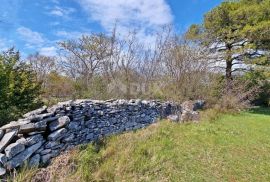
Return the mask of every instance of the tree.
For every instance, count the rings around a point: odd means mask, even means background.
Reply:
[[[27,60],[28,60],[31,67],[35,73],[37,77],[37,80],[42,83],[42,88],[44,89],[47,87],[48,83],[48,76],[51,72],[56,70],[56,58],[54,57],[45,56],[38,54],[40,53],[36,53],[28,56]]]
[[[215,61],[214,65],[225,69],[226,75],[227,88],[230,89],[233,78],[233,73],[237,71],[245,71],[249,64],[269,65],[270,60],[269,56],[270,42],[270,0],[240,0],[236,1],[226,1],[206,14],[202,25],[192,25],[186,34],[186,37],[209,47],[216,52],[215,57],[211,58]],[[222,61],[225,61],[225,67],[223,67]]]
[[[65,71],[75,79],[83,79],[86,87],[89,87],[92,77],[101,70],[104,60],[111,55],[111,43],[110,39],[106,36],[102,34],[92,34],[90,35],[85,35],[77,40],[72,40],[64,41],[59,43],[60,46],[64,51],[61,52],[65,54],[63,60],[61,64]]]
[[[40,106],[41,102],[40,102],[39,98],[41,91],[41,83],[37,82],[35,73],[31,70],[29,66],[24,63],[20,61],[20,56],[19,52],[15,51],[13,48],[7,51],[0,54],[0,124],[4,124],[12,120],[16,119],[24,113],[29,111],[35,109]]]

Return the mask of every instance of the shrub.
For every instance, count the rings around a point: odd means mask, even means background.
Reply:
[[[10,50],[0,55],[0,126],[11,121],[11,120],[15,120],[19,117],[24,113],[37,108],[41,106],[40,98],[39,97],[41,93],[41,84],[36,81],[36,77],[33,71],[24,63],[20,61],[20,54],[13,49]]]

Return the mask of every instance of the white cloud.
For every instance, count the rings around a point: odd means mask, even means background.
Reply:
[[[30,45],[39,45],[44,43],[45,41],[45,40],[42,35],[42,34],[39,33],[31,30],[31,29],[24,27],[19,27],[17,30],[17,32],[25,42],[26,42]]]
[[[49,47],[44,47],[39,50],[39,52],[41,55],[48,56],[56,56],[57,54],[57,48],[53,46]]]
[[[110,0],[79,0],[80,4],[89,15],[92,20],[97,21],[109,32],[114,26],[117,22],[117,27],[120,32],[125,34],[131,30],[136,29],[142,37],[146,37],[151,36],[151,32],[157,30],[161,26],[173,23],[173,17],[169,6],[165,0]]]
[[[50,10],[49,13],[50,15],[57,16],[65,18],[71,18],[68,16],[76,11],[74,8],[72,8],[68,7],[70,8],[59,7],[61,6],[56,6]]]

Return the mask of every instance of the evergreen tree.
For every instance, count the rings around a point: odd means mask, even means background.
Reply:
[[[0,53],[0,126],[12,120],[14,120],[21,116],[22,114],[34,109],[35,109],[41,105],[40,101],[39,96],[41,92],[41,84],[36,81],[36,76],[33,71],[29,67],[29,66],[24,63],[20,61],[20,53],[14,50],[15,49],[11,49],[6,52]]]

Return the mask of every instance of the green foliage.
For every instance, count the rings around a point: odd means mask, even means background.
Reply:
[[[270,105],[270,83],[269,76],[263,72],[259,70],[255,71],[254,71],[246,73],[242,79],[250,81],[249,82],[247,90],[255,86],[259,86],[259,88],[260,90],[258,95],[253,102],[254,102],[257,104],[263,105],[267,106]]]
[[[246,39],[253,43],[258,48],[263,48],[270,49],[269,39],[270,40],[269,34],[270,35],[270,0],[261,0],[258,4],[258,1],[251,1],[241,0],[239,1],[230,1],[224,2],[219,6],[215,8],[209,12],[205,15],[204,24],[205,32],[208,36],[215,40],[220,40],[225,43],[229,42],[232,43]]]
[[[40,102],[39,98],[41,85],[36,81],[36,77],[32,70],[24,63],[20,61],[20,56],[18,51],[17,53],[14,49],[10,49],[10,50],[0,55],[0,126],[12,120],[16,119],[24,113],[34,109],[40,106]]]

